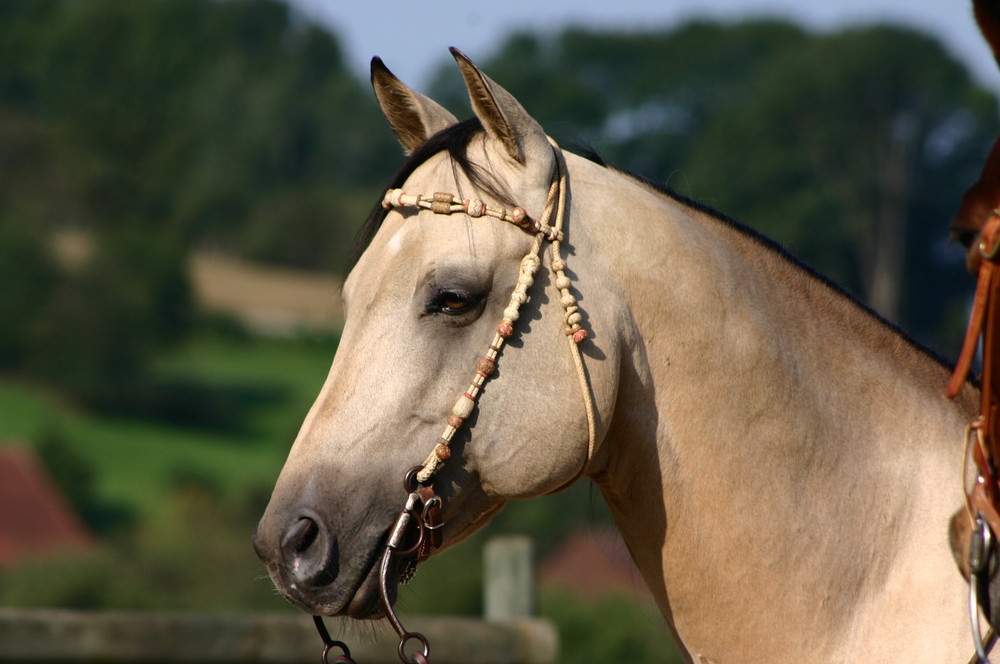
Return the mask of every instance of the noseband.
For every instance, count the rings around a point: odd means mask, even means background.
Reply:
[[[507,339],[513,335],[514,327],[542,261],[542,246],[547,240],[551,253],[551,267],[564,311],[564,332],[569,342],[585,407],[588,429],[588,450],[580,475],[593,455],[596,443],[596,426],[592,394],[578,345],[588,338],[576,298],[570,291],[571,281],[566,274],[566,261],[560,256],[569,186],[565,158],[557,144],[549,138],[555,159],[555,169],[540,220],[532,219],[521,206],[510,209],[490,206],[478,199],[462,199],[449,193],[437,192],[431,195],[409,194],[400,189],[387,190],[382,201],[383,208],[428,210],[436,214],[465,214],[473,218],[490,217],[512,224],[533,235],[532,249],[521,259],[518,281],[486,352],[477,362],[475,373],[468,387],[456,401],[443,432],[422,464],[411,469],[404,480],[404,488],[408,494],[405,506],[398,516],[387,540],[380,567],[380,602],[385,615],[399,636],[398,654],[403,664],[429,664],[429,643],[422,634],[406,631],[395,612],[389,597],[393,557],[402,558],[400,578],[405,583],[412,575],[418,563],[426,559],[441,544],[442,512],[443,502],[433,489],[433,476],[450,456],[452,439],[472,413],[485,382],[495,371],[498,357]],[[322,664],[355,664],[346,645],[331,638],[321,618],[313,616],[324,643]],[[421,649],[408,656],[404,649],[412,641],[419,643]],[[328,659],[334,649],[342,650],[342,654]]]

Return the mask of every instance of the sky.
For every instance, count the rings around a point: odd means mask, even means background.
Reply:
[[[288,0],[307,15],[335,29],[354,69],[366,77],[371,56],[379,55],[396,75],[415,89],[425,89],[438,64],[449,59],[447,48],[455,45],[476,61],[490,57],[509,32],[519,29],[556,33],[568,24],[612,28],[665,28],[692,18],[703,17],[729,21],[762,16],[785,18],[819,31],[875,22],[890,22],[916,28],[938,37],[957,58],[966,63],[979,83],[1000,93],[1000,74],[987,46],[980,36],[972,14],[971,0],[825,0],[813,2],[800,0],[508,0],[485,2],[477,0]]]

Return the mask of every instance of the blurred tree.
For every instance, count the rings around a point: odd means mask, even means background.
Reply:
[[[134,525],[135,515],[128,507],[101,498],[96,488],[96,474],[93,464],[67,437],[62,429],[50,422],[35,442],[39,457],[68,502],[76,508],[87,526],[99,535],[107,535],[119,532]]]
[[[669,30],[611,31],[568,28],[555,38],[529,33],[515,34],[502,44],[497,54],[481,64],[486,72],[512,92],[559,142],[568,146],[579,141],[597,148],[605,157],[622,166],[658,180],[668,180],[695,147],[707,122],[721,107],[736,103],[752,89],[752,78],[777,52],[796,48],[811,37],[800,28],[784,21],[754,20],[730,25],[697,20]],[[451,65],[442,65],[432,84],[433,95],[447,105],[468,107],[465,90]]]
[[[19,223],[12,213],[4,214],[0,211],[0,283],[5,284],[0,293],[0,370],[22,369],[25,357],[32,345],[32,338],[47,315],[47,309],[57,278],[57,269],[45,237],[29,224]]]
[[[258,259],[333,270],[346,264],[355,231],[394,164],[384,156],[398,153],[364,85],[347,70],[336,37],[298,18],[286,3],[270,0],[219,3],[210,0],[138,1],[7,0],[0,7],[0,252],[11,258],[0,267],[11,286],[0,298],[0,312],[12,323],[0,332],[0,367],[38,375],[92,404],[151,410],[150,364],[155,353],[183,338],[193,322],[193,308],[185,261],[193,246],[211,245]],[[53,233],[69,228],[85,238],[86,251],[71,265],[50,255]]]
[[[191,120],[199,131],[190,171],[178,191],[178,213],[197,236],[255,258],[314,268],[342,269],[353,244],[354,230],[372,204],[372,196],[395,165],[384,156],[397,153],[390,133],[384,129],[370,92],[348,71],[336,38],[312,25],[295,23],[286,5],[269,2],[223,3],[212,24],[212,34],[222,37],[189,99]],[[267,29],[268,39],[248,36]],[[249,39],[253,48],[241,45]]]

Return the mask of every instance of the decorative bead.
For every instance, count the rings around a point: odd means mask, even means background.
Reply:
[[[477,370],[487,376],[492,375],[497,367],[494,360],[487,356],[485,356],[477,362]]]
[[[497,332],[499,336],[505,339],[510,337],[513,333],[512,325],[510,321],[504,321],[499,324],[497,328]]]
[[[576,298],[571,294],[567,293],[562,296],[560,300],[561,304],[565,307],[572,306],[576,304]]]
[[[469,395],[463,394],[456,402],[453,408],[452,414],[464,420],[470,416],[474,408],[475,402]]]
[[[472,199],[465,202],[466,211],[470,216],[475,218],[483,216],[486,211],[486,206],[483,201],[476,199]]]
[[[505,321],[509,321],[512,323],[519,319],[519,310],[515,307],[512,306],[505,309],[503,315]]]
[[[511,218],[514,223],[519,223],[523,221],[527,215],[525,211],[522,207],[518,206],[511,210],[510,215]]]
[[[431,204],[431,210],[437,214],[450,214],[454,198],[452,194],[443,192],[434,192]]]
[[[456,429],[460,428],[464,422],[463,418],[458,417],[454,415],[450,415],[447,420],[448,425]]]
[[[583,329],[579,329],[574,332],[572,336],[573,341],[577,344],[579,344],[586,340],[589,336],[587,331]]]
[[[514,291],[511,297],[511,301],[520,304],[522,304],[527,301],[527,296],[525,292],[519,291]],[[515,318],[511,320],[516,320]]]
[[[553,260],[551,265],[551,269],[556,272],[561,272],[565,270],[567,266],[566,262],[562,258],[558,258]]]
[[[540,261],[537,255],[529,254],[524,257],[521,262],[521,270],[526,271],[535,272],[540,265]]]
[[[562,289],[567,289],[571,284],[571,280],[564,275],[559,275],[556,280],[556,284],[557,288]]]
[[[434,453],[437,458],[441,461],[447,460],[451,456],[451,452],[450,447],[444,444],[439,442],[434,449]]]
[[[579,312],[575,312],[570,314],[566,317],[566,322],[571,325],[579,324],[582,320],[582,316]]]

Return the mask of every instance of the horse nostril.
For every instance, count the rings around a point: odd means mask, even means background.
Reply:
[[[291,523],[281,538],[280,543],[281,558],[289,579],[294,584],[304,584],[316,586],[328,584],[335,580],[338,572],[338,561],[336,539],[322,523],[318,517],[301,515]]]
[[[282,548],[286,551],[290,549],[296,554],[300,554],[310,547],[314,542],[319,533],[319,527],[313,519],[303,516],[298,519],[289,529],[285,534],[281,544]]]

